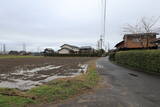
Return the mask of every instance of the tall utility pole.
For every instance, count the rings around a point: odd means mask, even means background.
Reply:
[[[100,49],[103,49],[103,45],[104,39],[102,34],[100,37]]]
[[[98,42],[99,42],[100,46],[100,47],[98,48],[103,49],[105,50],[106,46],[105,43],[106,29],[106,0],[101,0],[102,2],[102,33],[101,31],[102,35],[101,33],[100,38]]]
[[[24,42],[22,45],[23,51],[26,51],[26,44]]]
[[[104,46],[105,46],[105,42],[106,30],[106,0],[104,0],[104,14],[103,12],[104,16],[104,17],[103,29],[104,27],[103,32]]]
[[[3,44],[1,44],[1,46],[0,49],[1,47],[0,53],[3,53]]]
[[[7,53],[6,52],[6,46],[7,45],[3,44],[3,54]]]

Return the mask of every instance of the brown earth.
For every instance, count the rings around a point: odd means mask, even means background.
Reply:
[[[16,58],[4,59],[0,59],[0,72],[1,76],[0,77],[0,81],[4,81],[5,80],[9,81],[8,78],[15,78],[13,79],[22,78],[24,80],[31,80],[33,81],[42,80],[46,78],[48,77],[38,77],[38,75],[61,75],[66,76],[71,74],[68,73],[72,72],[71,73],[77,72],[76,68],[77,69],[81,68],[77,65],[82,64],[84,64],[90,60],[94,59],[95,58],[85,57],[40,57],[38,58]],[[55,69],[44,71],[43,70],[38,72],[33,76],[27,76],[27,78],[26,79],[25,75],[17,75],[11,74],[18,72],[15,70],[20,69],[27,70],[31,70],[35,68],[40,67],[49,66],[47,65],[61,66],[61,68],[57,69]],[[8,75],[7,78],[3,78],[3,75]],[[36,78],[37,77],[39,78]]]

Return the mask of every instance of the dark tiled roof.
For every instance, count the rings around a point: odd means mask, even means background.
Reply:
[[[125,42],[123,41],[119,42],[119,43],[114,46],[117,47]]]
[[[90,46],[83,46],[79,49],[92,49],[92,47]]]
[[[71,51],[74,51],[71,49],[66,48],[62,48],[57,51],[62,51],[60,50],[64,49]]]
[[[126,34],[123,36],[138,36],[143,35],[141,36],[150,35],[159,35],[159,33],[138,33],[136,34]]]
[[[75,48],[80,48],[78,47],[73,45],[65,44],[60,47],[63,47],[65,45]]]

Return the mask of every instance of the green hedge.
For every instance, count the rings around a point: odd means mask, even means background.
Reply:
[[[119,64],[135,68],[149,72],[155,72],[160,73],[160,50],[135,50],[133,51],[122,51],[115,53],[111,55],[110,54],[110,59],[114,61]]]

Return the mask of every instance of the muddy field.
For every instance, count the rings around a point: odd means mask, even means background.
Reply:
[[[22,58],[4,59],[0,59],[0,87],[5,88],[16,88],[21,90],[25,90],[30,89],[34,87],[42,84],[47,82],[58,78],[73,77],[82,73],[85,73],[88,67],[87,63],[88,61],[94,59],[92,58],[57,58],[43,57],[41,58]]]

